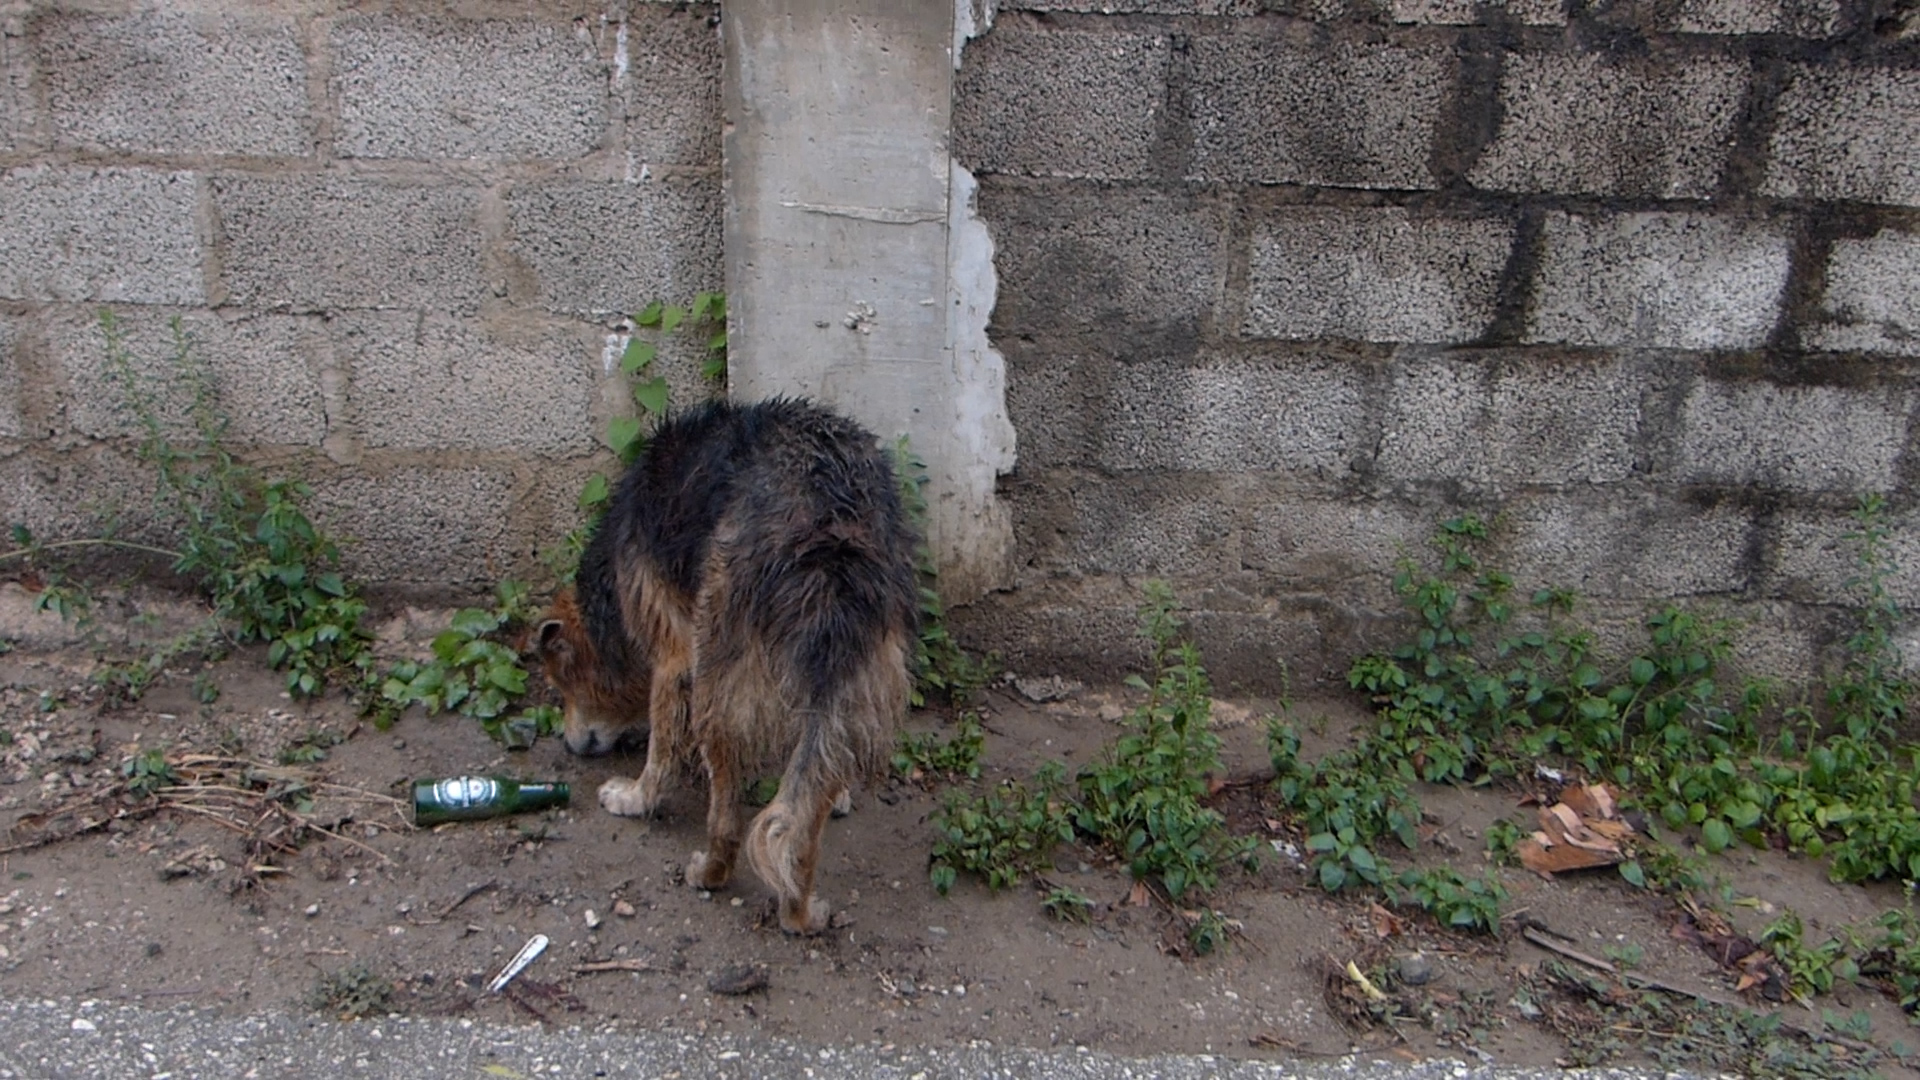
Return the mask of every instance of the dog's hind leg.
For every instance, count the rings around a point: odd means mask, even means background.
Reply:
[[[740,848],[743,823],[741,812],[741,772],[740,749],[732,739],[722,735],[712,735],[704,742],[703,753],[709,779],[709,800],[707,824],[707,849],[693,854],[687,865],[686,876],[688,884],[700,889],[718,889],[727,883]]]
[[[812,935],[827,928],[831,908],[812,893],[822,836],[836,789],[804,774],[797,760],[782,779],[780,794],[752,821],[746,843],[747,855],[758,876],[778,895],[780,925],[787,933]]]

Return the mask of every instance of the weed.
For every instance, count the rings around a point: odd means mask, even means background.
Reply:
[[[1515,850],[1520,842],[1528,836],[1530,831],[1505,818],[1501,818],[1491,823],[1485,831],[1484,844],[1488,858],[1497,865],[1514,865],[1517,861]]]
[[[979,779],[985,735],[976,713],[968,712],[961,715],[956,729],[950,738],[943,739],[936,733],[903,733],[891,761],[894,771],[905,779],[916,779],[922,775],[975,779]]]
[[[1220,769],[1218,738],[1210,731],[1211,687],[1196,646],[1182,638],[1174,596],[1165,582],[1149,581],[1141,614],[1141,634],[1152,648],[1153,682],[1131,675],[1128,684],[1148,692],[1148,699],[1127,717],[1128,732],[1098,762],[1078,773],[1080,802],[1074,814],[1077,827],[1123,855],[1136,879],[1157,878],[1174,899],[1191,887],[1207,892],[1216,885],[1220,869],[1230,862],[1252,863],[1254,840],[1228,836],[1222,815],[1203,805],[1208,775]]]
[[[394,988],[390,981],[373,973],[364,963],[355,963],[332,973],[322,974],[308,993],[307,1001],[310,1008],[333,1015],[342,1020],[351,1020],[386,1014],[391,1006]]]
[[[221,687],[216,677],[211,672],[203,671],[195,676],[190,688],[194,700],[203,705],[211,705],[217,702],[222,692]]]
[[[1090,922],[1093,904],[1092,899],[1068,887],[1051,886],[1041,901],[1042,910],[1050,916],[1063,922],[1083,923]]]
[[[517,651],[498,639],[527,620],[533,609],[524,586],[508,580],[496,587],[496,603],[491,609],[469,608],[456,612],[448,629],[432,639],[432,659],[396,663],[380,682],[378,700],[370,704],[375,724],[384,729],[405,709],[418,703],[430,714],[453,712],[479,720],[490,736],[512,748],[528,747],[540,736],[558,730],[562,718],[554,706],[538,706],[508,717],[511,704],[526,693],[529,673]]]
[[[727,306],[723,292],[701,292],[686,306],[655,301],[627,319],[632,329],[618,366],[627,380],[636,412],[609,420],[605,438],[621,469],[631,465],[646,449],[649,431],[669,410],[669,389],[666,377],[654,368],[664,340],[677,333],[697,336],[704,351],[701,372],[715,396],[725,393],[727,366]],[[572,581],[579,559],[612,498],[614,481],[604,474],[594,474],[584,485],[576,501],[586,520],[563,537],[555,548],[542,553],[543,559],[561,581]]]
[[[277,760],[280,765],[311,764],[326,760],[330,749],[345,741],[345,736],[330,729],[317,728],[297,737],[279,751]]]
[[[1032,786],[1011,779],[973,796],[956,789],[948,791],[942,808],[932,816],[936,839],[931,852],[930,878],[936,891],[945,896],[961,871],[979,874],[993,890],[1012,886],[1028,874],[1049,866],[1053,848],[1073,839],[1072,821],[1067,804],[1065,767],[1051,761],[1037,772]]]
[[[931,696],[962,704],[971,702],[999,671],[998,655],[975,658],[960,646],[946,628],[944,603],[937,587],[938,570],[925,539],[915,549],[915,563],[919,579],[920,625],[912,665],[915,677],[910,704],[922,708]],[[893,447],[893,465],[903,510],[923,538],[928,523],[928,507],[923,489],[929,481],[926,465],[912,450],[907,436],[901,435]]]
[[[172,382],[190,394],[187,410],[194,441],[183,446],[170,437],[158,393],[142,373],[148,367],[130,353],[113,313],[103,311],[100,322],[107,341],[109,371],[144,434],[135,456],[158,472],[160,501],[182,531],[181,549],[171,553],[174,571],[194,578],[211,599],[216,617],[239,641],[266,641],[271,666],[287,671],[287,689],[298,698],[318,696],[332,675],[365,663],[368,636],[359,624],[366,607],[338,571],[339,547],[307,517],[301,505],[312,493],[303,483],[280,480],[266,481],[234,458],[223,442],[230,421],[218,406],[211,377],[177,318],[173,321]]]
[[[1798,914],[1788,910],[1763,929],[1760,942],[1780,963],[1786,974],[1789,988],[1797,996],[1830,993],[1836,979],[1850,981],[1857,979],[1860,968],[1851,954],[1849,935],[1833,935],[1817,945],[1806,944],[1804,924]]]
[[[1210,955],[1226,940],[1229,928],[1225,919],[1220,913],[1209,908],[1202,908],[1187,917],[1187,941],[1196,956]]]
[[[1500,905],[1506,898],[1505,890],[1491,872],[1480,879],[1467,879],[1451,868],[1441,867],[1428,870],[1406,870],[1394,880],[1388,890],[1397,903],[1418,907],[1430,914],[1443,925],[1456,929],[1491,934],[1497,932],[1500,916]]]
[[[1623,943],[1609,943],[1603,946],[1602,952],[1605,957],[1622,969],[1632,969],[1640,967],[1645,961],[1645,948],[1634,941]]]
[[[167,760],[163,749],[156,748],[135,753],[122,763],[121,772],[126,779],[128,791],[136,796],[144,797],[163,787],[178,783],[178,777],[172,766]]]

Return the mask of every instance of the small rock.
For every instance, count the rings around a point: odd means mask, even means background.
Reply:
[[[929,933],[938,937],[944,937],[948,935],[948,930],[940,926],[928,926]]]
[[[1100,704],[1097,710],[1097,717],[1104,722],[1117,722],[1124,718],[1125,710],[1121,705],[1111,702]]]
[[[1083,683],[1056,675],[1041,677],[1015,677],[1014,684],[1022,696],[1035,703],[1042,703],[1064,699],[1083,689]]]
[[[74,1018],[71,1023],[71,1030],[78,1032],[93,1032],[97,1031],[97,1025],[93,1022],[84,1018]]]
[[[407,744],[405,738],[395,737],[392,742],[393,749],[398,750],[404,750]]]
[[[708,990],[719,995],[739,996],[767,989],[770,983],[765,967],[743,964],[728,967],[713,975],[707,982]]]
[[[584,921],[588,930],[595,930],[602,924],[603,920],[593,909],[587,909],[584,914]]]
[[[731,906],[736,907],[741,907],[744,903],[744,898],[735,895],[730,902]]]
[[[612,910],[615,915],[622,918],[633,918],[637,913],[637,909],[627,901],[623,899],[615,901]]]
[[[1410,986],[1423,986],[1431,980],[1433,973],[1432,961],[1425,953],[1415,952],[1402,955],[1398,958],[1396,968],[1399,979],[1404,984]]]
[[[317,916],[320,910],[320,906],[318,901],[307,906],[304,910],[304,914],[309,918]]]

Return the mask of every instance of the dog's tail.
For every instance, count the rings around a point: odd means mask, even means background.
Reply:
[[[854,770],[844,747],[836,747],[830,733],[830,717],[816,713],[804,717],[804,732],[785,769],[776,797],[752,820],[744,846],[747,858],[757,876],[784,900],[804,902],[811,892],[818,837],[833,799],[845,788]]]
[[[906,706],[908,689],[905,630],[897,628],[881,634],[850,678],[834,686],[823,703],[817,698],[802,705],[796,720],[801,734],[791,753],[775,799],[755,817],[748,830],[745,846],[748,861],[762,881],[783,897],[805,903],[811,891],[820,834],[834,800],[875,769]]]

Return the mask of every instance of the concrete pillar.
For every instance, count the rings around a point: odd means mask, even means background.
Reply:
[[[745,401],[783,393],[813,397],[856,416],[887,440],[906,433],[929,469],[930,537],[949,601],[967,600],[1010,577],[1011,521],[994,496],[994,479],[1013,465],[1013,433],[1004,406],[1004,364],[985,341],[994,288],[991,241],[972,213],[973,180],[948,155],[956,13],[952,0],[728,0],[723,17],[727,287],[730,301],[730,392]]]

